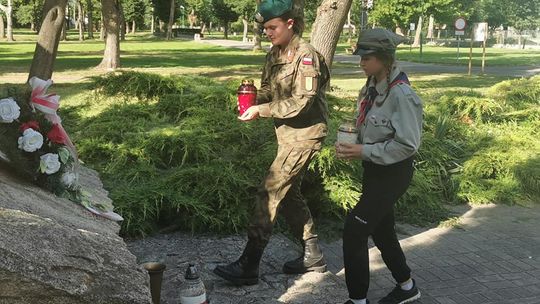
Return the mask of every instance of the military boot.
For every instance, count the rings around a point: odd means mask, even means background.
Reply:
[[[300,274],[308,272],[319,272],[321,273],[326,271],[326,263],[324,257],[318,244],[318,239],[315,237],[302,242],[303,244],[303,254],[298,258],[291,261],[286,262],[283,267],[283,272],[287,274]]]
[[[259,271],[259,265],[264,248],[255,246],[252,241],[248,241],[243,253],[238,260],[227,265],[221,265],[216,267],[213,272],[217,275],[237,286],[246,285],[254,285],[258,283]]]

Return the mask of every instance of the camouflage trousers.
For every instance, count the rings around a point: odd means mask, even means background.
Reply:
[[[269,241],[278,211],[283,215],[287,223],[290,227],[294,236],[300,240],[306,240],[316,236],[314,232],[312,216],[304,198],[301,193],[301,184],[305,173],[310,162],[320,148],[320,143],[318,140],[315,145],[311,144],[309,148],[301,145],[279,145],[277,155],[270,168],[266,177],[259,187],[255,200],[252,214],[248,228],[248,241],[257,247],[264,248]]]

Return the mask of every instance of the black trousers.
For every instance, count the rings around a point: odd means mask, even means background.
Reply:
[[[370,280],[369,266],[368,237],[371,235],[375,244],[380,251],[383,259],[395,280],[399,283],[407,281],[410,277],[411,270],[406,263],[406,259],[397,238],[395,230],[394,207],[398,200],[406,191],[411,181],[413,174],[413,157],[398,163],[386,166],[376,164],[369,162],[363,162],[364,171],[363,176],[363,192],[358,203],[351,211],[346,218],[343,236],[343,247],[346,282],[350,299],[361,299],[366,298]]]

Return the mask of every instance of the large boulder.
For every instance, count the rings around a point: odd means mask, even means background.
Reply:
[[[0,164],[0,304],[45,303],[66,304],[70,303],[85,304],[151,303],[147,273],[137,264],[136,259],[128,250],[122,238],[118,236],[119,228],[118,224],[101,217],[96,217],[82,207],[66,199],[62,199],[10,174],[8,168]],[[82,167],[81,182],[91,194],[93,199],[111,203],[96,173]]]

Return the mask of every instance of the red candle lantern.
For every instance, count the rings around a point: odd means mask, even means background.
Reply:
[[[257,89],[254,84],[253,80],[244,79],[239,87],[237,92],[238,102],[237,101],[238,107],[239,115],[241,115],[250,107],[256,104]]]

